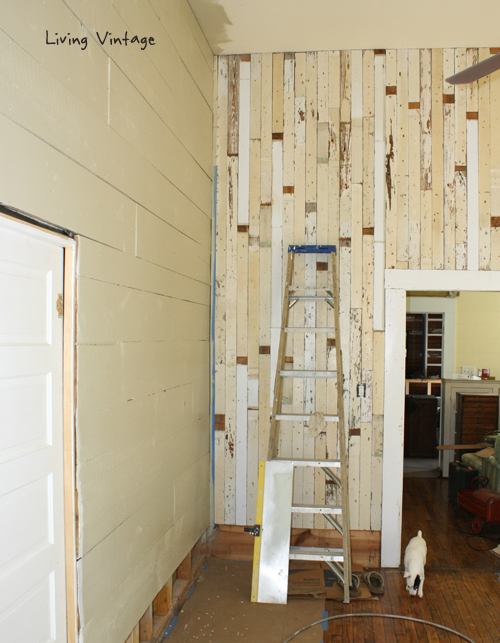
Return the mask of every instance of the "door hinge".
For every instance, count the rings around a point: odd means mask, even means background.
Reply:
[[[58,314],[58,317],[61,318],[63,317],[63,295],[60,293],[59,292],[56,305]]]

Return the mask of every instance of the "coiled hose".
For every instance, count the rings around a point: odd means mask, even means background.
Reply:
[[[369,613],[353,613],[347,614],[336,615],[321,619],[309,624],[298,630],[284,641],[282,643],[288,643],[293,640],[296,636],[314,626],[331,620],[354,617],[378,617],[414,621],[425,625],[429,625],[449,632],[471,643],[475,643],[472,639],[448,627],[413,617],[389,614]]]

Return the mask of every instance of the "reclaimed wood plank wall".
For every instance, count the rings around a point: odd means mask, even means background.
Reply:
[[[217,192],[215,348],[215,521],[222,524],[253,524],[255,517],[258,460],[265,458],[279,334],[285,261],[289,243],[336,244],[339,258],[341,337],[346,373],[352,384],[344,394],[348,426],[351,528],[380,530],[384,365],[384,269],[500,270],[500,72],[471,85],[453,87],[444,79],[498,50],[481,49],[363,50],[218,56],[215,109]],[[309,435],[301,422],[282,422],[280,452],[284,456],[335,457],[337,428],[333,422],[316,440]],[[326,400],[330,413],[336,412],[336,384],[306,385],[285,381],[284,410],[310,413],[317,402]],[[297,368],[335,366],[333,339],[323,335],[316,348],[303,335],[295,334],[287,349],[287,360]],[[300,472],[294,487],[298,502],[334,502],[333,492],[322,476]],[[297,262],[296,277],[322,286],[326,273],[302,258]],[[304,304],[294,307],[293,314],[312,326],[326,323]],[[323,517],[294,516],[294,526],[324,528]],[[356,383],[366,383],[366,398],[356,398]]]

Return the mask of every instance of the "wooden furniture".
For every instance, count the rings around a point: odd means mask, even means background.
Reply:
[[[406,395],[412,394],[415,395],[435,395],[439,397],[441,393],[441,379],[406,379],[405,382]]]
[[[498,395],[486,394],[469,394],[457,393],[456,408],[456,442],[462,444],[473,444],[484,440],[485,435],[497,431],[498,427],[498,421],[499,399]],[[460,456],[457,451],[455,457],[457,460]]]
[[[493,395],[498,397],[500,390],[500,381],[484,380],[442,379],[442,407],[441,434],[440,443],[445,445],[456,444],[463,444],[463,441],[456,435],[456,411],[457,393],[465,395]],[[440,465],[443,477],[448,477],[449,463],[455,459],[454,451],[448,450],[441,451]],[[477,439],[470,440],[471,444],[482,442],[483,434]]]
[[[438,443],[438,402],[436,396],[424,395],[407,395],[405,407],[404,454],[405,457],[434,457],[438,454],[436,450]]]
[[[443,353],[443,313],[407,313],[406,318],[406,379],[412,379],[421,377],[428,378],[440,378],[442,373]]]

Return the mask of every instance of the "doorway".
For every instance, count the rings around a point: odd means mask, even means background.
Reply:
[[[0,319],[0,508],[0,639],[8,641],[46,640],[63,643],[75,641],[76,631],[74,518],[73,423],[73,356],[74,240],[18,221],[10,216],[0,216],[0,295],[2,302]]]
[[[401,549],[403,467],[404,427],[405,375],[406,291],[500,291],[500,271],[457,271],[445,270],[439,271],[385,270],[385,352],[383,465],[381,566],[386,567],[396,567],[400,565]]]

